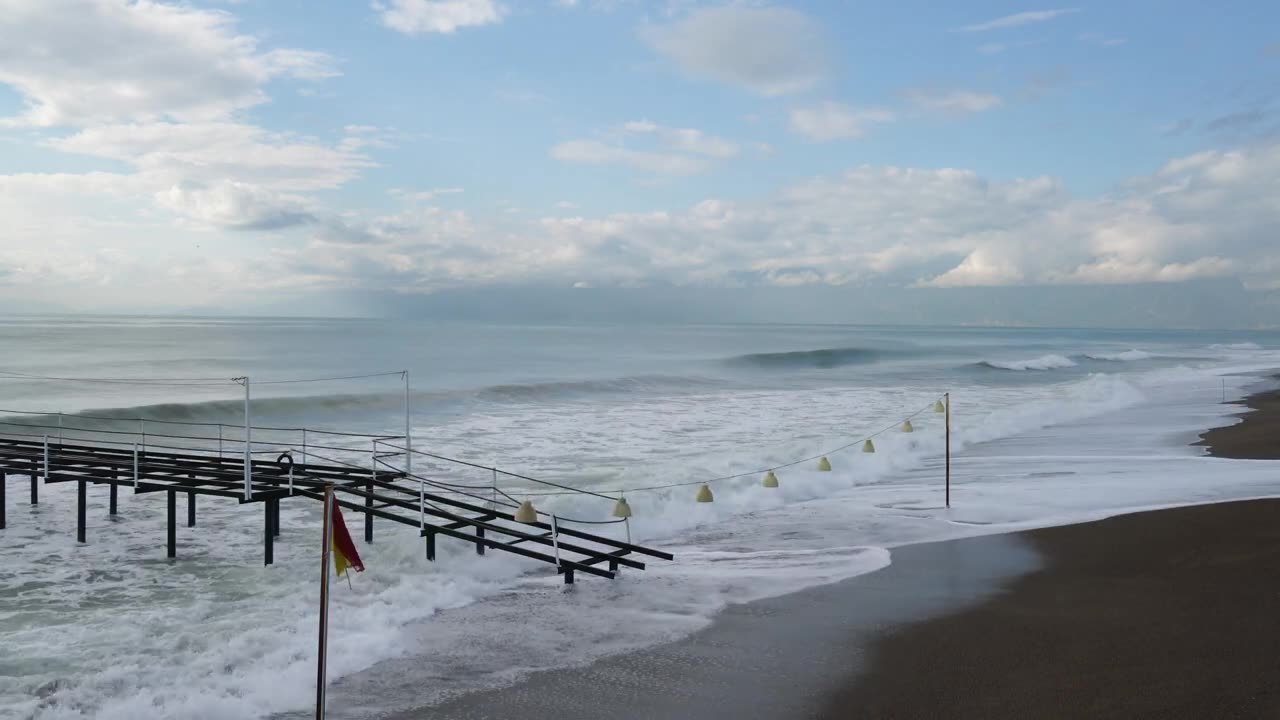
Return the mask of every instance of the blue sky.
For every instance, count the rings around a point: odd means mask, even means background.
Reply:
[[[1259,291],[1280,286],[1276,241],[1280,63],[1280,7],[1273,3],[1138,2],[1045,4],[1010,2],[801,2],[390,0],[321,3],[257,0],[175,3],[110,0],[0,1],[0,186],[9,233],[0,252],[0,296],[121,309],[244,304],[244,298],[335,296],[361,290],[418,294],[493,284],[561,287],[776,286],[884,283],[927,287],[1166,282],[1229,277]]]

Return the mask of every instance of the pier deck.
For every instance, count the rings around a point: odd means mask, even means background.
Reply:
[[[307,462],[308,451],[276,448],[233,457],[213,450],[123,447],[81,440],[65,441],[52,437],[0,436],[0,530],[5,529],[10,477],[28,477],[30,504],[38,504],[40,484],[77,482],[77,540],[86,543],[86,493],[89,484],[110,486],[109,514],[117,514],[119,489],[123,487],[135,494],[167,492],[167,557],[176,558],[177,495],[187,496],[187,525],[196,525],[196,497],[201,495],[236,500],[242,507],[262,503],[264,564],[273,564],[274,540],[279,534],[279,502],[294,497],[322,501],[324,486],[333,485],[339,506],[363,515],[365,542],[372,542],[375,518],[418,528],[428,560],[434,560],[438,535],[471,543],[479,556],[490,550],[515,554],[554,565],[570,585],[578,572],[613,579],[620,566],[641,570],[646,566],[634,556],[673,560],[672,554],[565,526],[572,521],[550,517],[551,522],[518,523],[506,503],[461,500],[458,493],[426,491],[428,480],[391,467],[384,458],[398,453],[379,453],[376,441],[367,466]],[[295,454],[302,454],[303,461],[294,463]],[[270,453],[265,457],[253,457],[254,453]]]

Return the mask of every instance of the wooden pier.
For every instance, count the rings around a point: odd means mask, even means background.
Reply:
[[[143,446],[119,439],[100,441],[34,435],[30,430],[49,430],[51,426],[22,423],[17,433],[0,427],[0,531],[5,528],[11,480],[25,477],[29,483],[29,503],[38,505],[40,485],[77,482],[77,541],[87,543],[86,514],[88,485],[109,486],[109,514],[116,515],[121,487],[135,494],[167,492],[167,557],[176,558],[177,496],[185,495],[188,527],[197,526],[197,496],[236,501],[243,508],[262,505],[263,563],[273,564],[275,539],[280,535],[279,510],[281,501],[297,498],[322,502],[324,486],[333,485],[339,506],[364,516],[364,541],[373,542],[375,518],[417,528],[424,541],[427,559],[435,560],[437,537],[448,537],[472,544],[478,556],[489,550],[510,553],[553,565],[570,585],[578,572],[613,579],[621,566],[643,571],[645,565],[638,556],[672,561],[672,554],[577,529],[571,519],[548,516],[533,522],[517,522],[511,495],[494,493],[491,503],[478,495],[449,489],[466,486],[443,484],[392,466],[386,458],[414,452],[406,446],[380,453],[376,437],[367,464],[319,461],[303,439],[303,446],[259,448],[254,441],[242,443],[249,451],[228,457],[219,449]],[[211,438],[168,435],[198,444]]]

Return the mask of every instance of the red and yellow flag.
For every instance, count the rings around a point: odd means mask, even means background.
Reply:
[[[345,524],[338,504],[335,500],[331,505],[333,514],[331,532],[331,547],[336,572],[340,577],[350,568],[354,568],[358,572],[363,572],[365,568],[362,562]]]

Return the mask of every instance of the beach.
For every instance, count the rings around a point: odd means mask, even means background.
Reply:
[[[535,673],[507,688],[468,695],[401,718],[489,718],[519,712],[531,717],[611,718],[1010,718],[1049,717],[1280,718],[1280,685],[1273,676],[1280,650],[1280,500],[1253,500],[1141,512],[1080,524],[894,548],[892,564],[881,571],[788,595],[730,607],[708,628],[679,641],[569,669]],[[1212,454],[1224,457],[1275,457],[1276,449],[1267,434],[1280,423],[1280,404],[1270,392],[1250,396],[1242,422],[1204,433]]]
[[[1199,444],[1205,446],[1209,454],[1218,457],[1242,459],[1280,459],[1280,405],[1280,390],[1271,390],[1251,394],[1242,404],[1246,410],[1241,414],[1242,423],[1211,429],[1202,434]]]
[[[1280,501],[1261,500],[1166,510],[1117,517],[1095,523],[1034,531],[1021,536],[1045,559],[1045,566],[1007,585],[997,596],[975,608],[887,631],[864,650],[872,657],[867,669],[832,693],[817,718],[1018,718],[1037,717],[1280,718],[1280,686],[1274,676],[1275,660],[1280,654],[1280,574]]]

